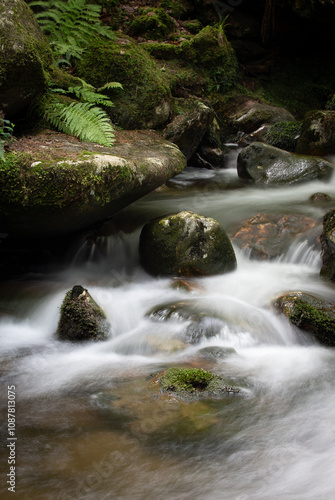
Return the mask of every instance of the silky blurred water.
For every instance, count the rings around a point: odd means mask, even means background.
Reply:
[[[132,499],[317,500],[333,500],[335,488],[335,388],[335,350],[317,345],[312,337],[290,325],[286,318],[276,315],[271,306],[273,300],[286,291],[304,291],[335,302],[335,287],[319,278],[320,251],[314,236],[298,237],[283,255],[274,260],[257,261],[236,247],[237,270],[228,274],[191,280],[194,286],[190,292],[170,287],[173,280],[150,277],[140,266],[137,251],[139,234],[143,223],[153,217],[186,209],[216,218],[231,236],[239,223],[257,213],[302,214],[315,218],[320,232],[322,216],[332,205],[315,205],[309,199],[315,192],[324,192],[335,198],[335,180],[264,189],[241,184],[231,164],[227,170],[209,171],[189,168],[164,188],[145,197],[124,210],[116,219],[113,234],[100,236],[88,246],[85,237],[73,249],[67,268],[56,276],[31,277],[3,285],[0,295],[0,309],[7,312],[0,317],[0,361],[3,392],[3,434],[7,435],[6,403],[7,385],[15,384],[17,399],[17,468],[16,499]],[[76,284],[84,285],[103,309],[112,326],[112,337],[104,343],[77,345],[58,341],[55,334],[64,293]],[[169,366],[203,367],[227,378],[240,388],[239,394],[219,399],[184,402],[161,395],[153,376]],[[221,319],[222,326],[215,336],[203,339],[199,344],[188,344],[179,340],[190,320],[173,318],[169,321],[155,321],[149,314],[155,307],[184,301],[196,311]],[[234,348],[236,352],[225,358],[205,359],[200,350],[210,346]],[[7,451],[3,445],[1,461],[2,485],[6,490]]]

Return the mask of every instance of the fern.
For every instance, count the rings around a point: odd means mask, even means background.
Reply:
[[[100,20],[101,7],[93,4],[87,4],[85,0],[68,0],[67,2],[63,0],[37,0],[30,3],[30,7],[35,8],[42,9],[42,11],[35,12],[35,16],[43,32],[47,35],[57,63],[58,65],[65,64],[70,65],[73,59],[80,59],[92,36],[97,35],[101,35],[111,39],[114,37],[112,30],[107,26],[103,25]]]
[[[91,142],[95,142],[102,145],[111,146],[113,142],[113,126],[107,113],[96,105],[101,105],[109,107],[114,106],[109,97],[97,91],[93,86],[81,79],[76,79],[80,81],[80,85],[70,87],[66,90],[58,88],[50,88],[43,104],[45,120],[53,127],[64,133],[77,136],[80,140]],[[102,91],[115,88],[122,88],[122,84],[115,82],[109,82],[98,90]],[[82,102],[71,102],[69,105],[66,101],[67,96],[78,98]]]

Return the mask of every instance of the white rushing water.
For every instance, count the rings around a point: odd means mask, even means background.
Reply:
[[[239,185],[235,170],[203,171],[189,168],[170,183],[166,191],[153,193],[124,210],[120,219],[133,221],[138,227],[130,233],[121,230],[112,236],[102,236],[90,247],[79,241],[66,271],[39,281],[33,277],[10,285],[1,295],[1,303],[7,313],[0,317],[0,353],[2,386],[15,385],[17,394],[18,472],[16,497],[20,499],[120,499],[297,500],[333,500],[335,488],[335,391],[333,382],[335,374],[335,350],[321,346],[272,310],[271,302],[284,292],[301,290],[335,302],[335,287],[320,278],[320,252],[315,243],[306,237],[295,241],[286,253],[273,261],[258,261],[236,248],[238,269],[230,274],[195,279],[193,292],[171,288],[171,279],[152,278],[143,271],[138,263],[137,248],[140,228],[144,221],[161,214],[187,209],[217,218],[229,232],[240,222],[257,213],[304,214],[320,220],[330,206],[313,205],[308,198],[316,192],[325,192],[335,199],[335,178],[328,183],[315,182],[294,186],[266,189]],[[181,365],[203,367],[228,378],[241,388],[239,395],[230,399],[188,403],[160,400],[147,378],[167,367]],[[63,343],[55,338],[60,306],[65,293],[75,284],[84,285],[103,309],[112,325],[112,336],[107,342],[80,345]],[[156,306],[186,301],[196,311],[218,318],[221,325],[215,336],[205,338],[198,344],[183,344],[180,335],[190,323],[187,319],[155,320],[149,314]],[[233,355],[213,361],[201,359],[201,349],[210,346],[235,348]],[[3,479],[8,466],[3,459]]]

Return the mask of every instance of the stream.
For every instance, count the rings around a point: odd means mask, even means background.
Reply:
[[[164,186],[128,207],[104,225],[96,239],[88,246],[85,233],[69,253],[66,269],[27,276],[0,284],[0,350],[2,415],[1,486],[5,492],[9,469],[7,439],[7,386],[15,386],[15,454],[15,498],[27,500],[192,500],[333,500],[335,488],[335,350],[319,345],[310,337],[273,312],[271,302],[286,291],[304,291],[335,302],[335,286],[319,277],[321,262],[317,238],[321,231],[322,216],[335,205],[314,205],[309,199],[312,194],[323,191],[335,199],[335,176],[327,183],[318,181],[282,187],[259,187],[241,184],[236,173],[236,154],[233,154],[227,169],[214,171],[189,168]],[[152,217],[188,209],[217,219],[231,237],[241,222],[258,213],[307,215],[320,221],[314,237],[298,238],[283,255],[273,260],[257,260],[235,247],[238,265],[235,272],[212,277],[192,278],[192,291],[171,287],[172,279],[151,277],[140,267],[137,248],[141,226]],[[112,337],[106,342],[88,344],[68,344],[55,338],[61,303],[66,292],[77,283],[83,285],[105,312],[112,326]],[[170,366],[203,368],[228,379],[241,391],[221,398],[193,400],[187,403],[160,393],[154,376]],[[180,335],[188,320],[153,321],[148,313],[156,306],[188,301],[197,312],[209,311],[225,320],[220,332],[194,345],[180,342]],[[214,359],[202,357],[202,349],[213,346],[235,349],[230,355]]]

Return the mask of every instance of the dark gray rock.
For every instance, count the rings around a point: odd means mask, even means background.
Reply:
[[[329,179],[333,172],[333,165],[329,162],[321,158],[294,154],[274,147],[257,142],[255,142],[242,150],[238,156],[237,167],[239,177],[245,180],[265,185],[270,184],[285,184],[298,183],[316,179]]]

